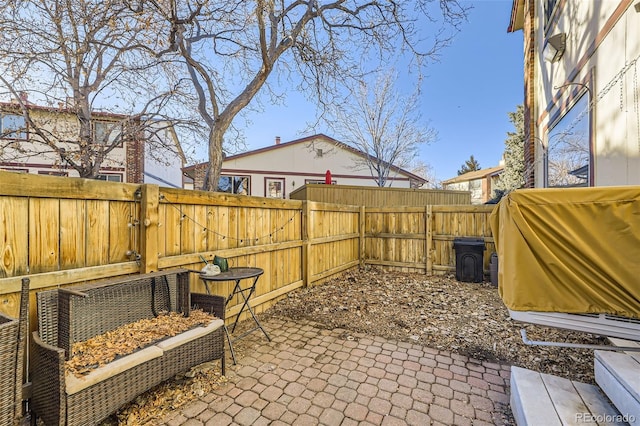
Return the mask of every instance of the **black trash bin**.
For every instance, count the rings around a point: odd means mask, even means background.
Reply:
[[[455,238],[453,244],[456,255],[456,280],[464,282],[483,282],[483,263],[484,241],[482,238]]]

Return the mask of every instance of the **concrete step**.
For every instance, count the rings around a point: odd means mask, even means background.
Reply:
[[[640,425],[640,353],[636,352],[629,352],[595,351],[594,370],[596,382],[631,425]]]
[[[545,425],[549,426],[578,425],[623,425],[627,424],[619,413],[598,387],[518,367],[512,367],[510,380],[511,386],[511,398],[510,403],[516,423],[520,426],[534,426]]]

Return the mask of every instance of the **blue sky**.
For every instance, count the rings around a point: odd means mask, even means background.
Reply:
[[[437,141],[421,148],[419,159],[432,166],[438,179],[443,180],[456,176],[459,168],[472,154],[484,169],[498,165],[503,151],[506,133],[514,129],[507,115],[523,102],[523,32],[507,33],[512,0],[477,0],[466,2],[474,7],[452,45],[443,51],[439,62],[428,65],[421,98],[422,116],[440,133]],[[273,144],[276,136],[280,136],[283,142],[310,135],[304,132],[306,123],[313,120],[315,107],[301,95],[292,91],[287,94],[286,104],[282,106],[267,106],[264,112],[250,115],[251,125],[243,129],[248,149],[256,149]],[[333,136],[330,131],[318,129],[329,136]]]

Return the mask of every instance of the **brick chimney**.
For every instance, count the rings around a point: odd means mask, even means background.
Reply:
[[[280,136],[276,136],[275,139],[275,144],[278,145],[280,144],[281,140]]]

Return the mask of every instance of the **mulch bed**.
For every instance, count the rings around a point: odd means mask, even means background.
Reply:
[[[593,350],[524,345],[519,331],[525,328],[530,339],[588,344],[607,344],[606,339],[588,334],[515,322],[509,316],[508,311],[499,296],[497,288],[489,283],[470,283],[456,281],[455,276],[449,274],[428,276],[423,274],[384,271],[373,266],[349,271],[317,287],[301,289],[291,293],[264,314],[296,319],[308,319],[327,329],[338,328],[380,336],[390,339],[415,343],[464,355],[474,359],[518,366],[583,382],[594,383]]]

